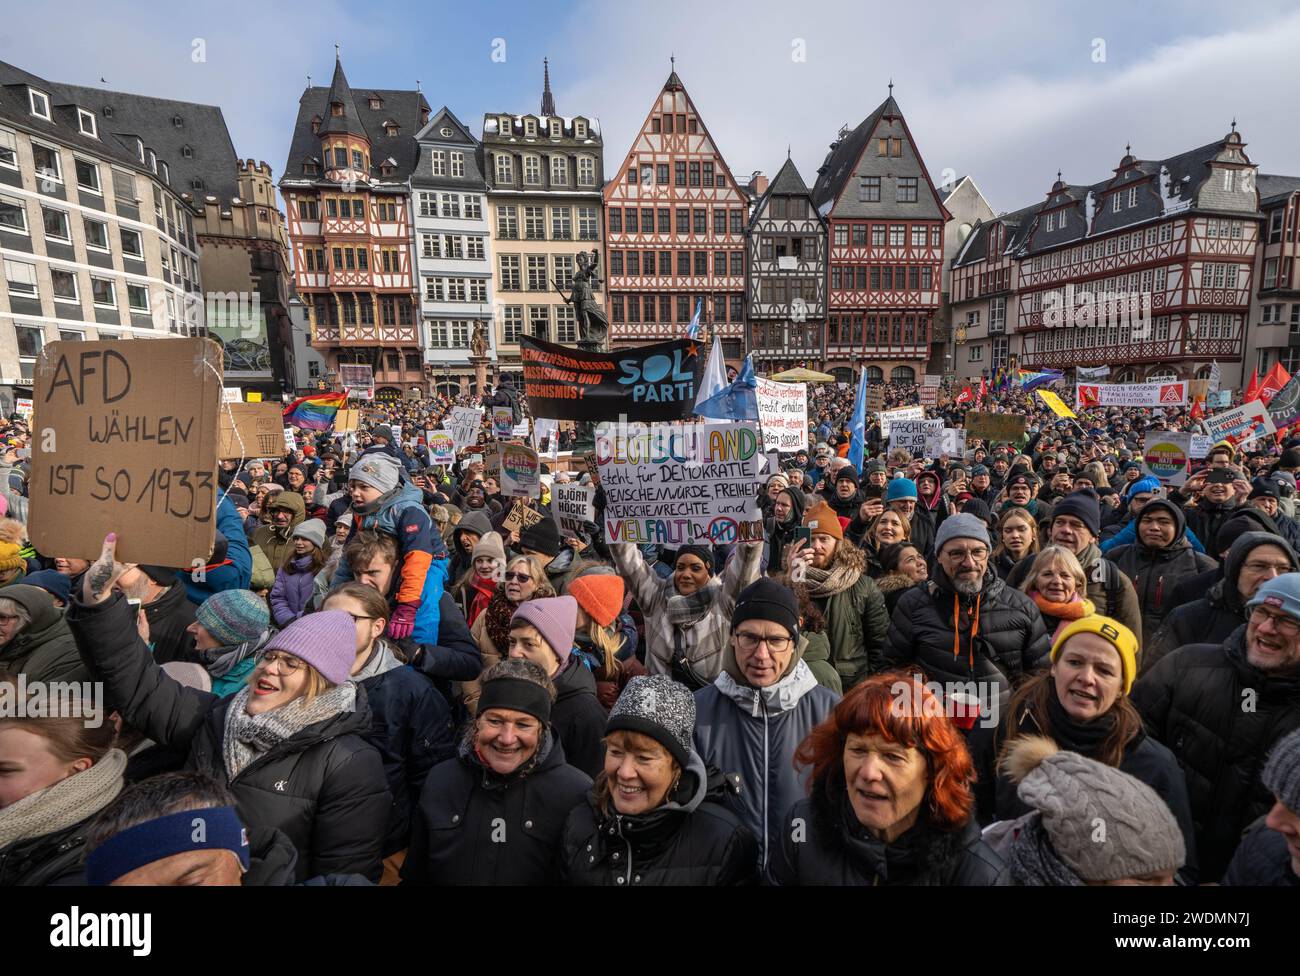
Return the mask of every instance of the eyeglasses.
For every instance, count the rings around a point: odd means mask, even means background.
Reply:
[[[986,559],[989,553],[988,548],[980,547],[968,550],[958,549],[945,550],[941,555],[945,559],[957,563],[964,563],[969,559],[975,562],[979,562]]]
[[[353,618],[354,622],[375,620],[380,618],[372,616],[354,614],[349,612],[349,616]]]
[[[1266,619],[1271,621],[1275,629],[1281,634],[1289,638],[1294,638],[1300,634],[1300,620],[1286,615],[1273,613],[1262,606],[1257,606],[1252,611],[1251,617],[1255,620],[1257,624],[1262,624]]]
[[[292,674],[304,667],[304,662],[296,657],[275,651],[268,651],[262,657],[262,663],[265,668],[275,664],[279,664],[279,671],[283,674]]]
[[[1286,562],[1267,562],[1249,561],[1244,564],[1243,568],[1248,571],[1255,574],[1266,572],[1271,570],[1280,575],[1291,571],[1291,564]]]
[[[507,582],[512,582],[524,583],[532,580],[532,576],[528,573],[510,572],[503,573],[503,580]]]
[[[770,651],[777,653],[781,653],[788,649],[792,642],[791,638],[787,636],[772,637],[743,632],[737,632],[735,636],[740,647],[747,651],[756,650],[760,643],[765,643]]]

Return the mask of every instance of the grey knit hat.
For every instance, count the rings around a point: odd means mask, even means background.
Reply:
[[[368,485],[384,493],[391,491],[397,486],[400,477],[398,462],[392,457],[376,453],[363,456],[349,471],[348,480]]]
[[[644,734],[664,746],[683,769],[688,765],[694,735],[696,712],[694,697],[688,688],[665,675],[641,676],[631,678],[611,710],[606,727],[606,735],[620,729]]]
[[[970,538],[981,542],[987,546],[991,546],[987,524],[975,515],[967,513],[962,513],[946,518],[940,527],[934,542],[934,552],[938,553],[947,541],[958,538]]]
[[[1053,740],[1037,736],[1023,736],[1013,741],[1001,762],[1002,770],[1017,784],[1020,799],[1040,813],[1042,824],[1060,860],[1083,881],[1109,881],[1179,870],[1187,857],[1182,833],[1169,807],[1153,789],[1130,775],[1079,754],[1060,750]]]
[[[1300,812],[1300,728],[1279,740],[1273,747],[1261,776],[1263,784],[1291,812]]]
[[[324,548],[326,532],[325,524],[322,520],[313,518],[305,521],[295,528],[290,538],[305,538],[309,540],[318,548]]]

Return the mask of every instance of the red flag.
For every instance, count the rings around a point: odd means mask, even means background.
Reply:
[[[1258,376],[1258,371],[1257,369],[1252,372],[1250,381],[1243,396],[1243,403],[1248,403],[1258,398],[1260,384]]]
[[[1205,414],[1203,407],[1203,401],[1197,398],[1194,402],[1190,412],[1190,418],[1193,420],[1199,420],[1204,418]]]
[[[1078,401],[1078,409],[1086,409],[1100,405],[1100,398],[1099,387],[1096,385],[1077,385]]]
[[[980,398],[982,402],[987,396],[987,382],[986,378],[982,376],[981,378],[980,391]]]
[[[1258,392],[1259,399],[1267,405],[1271,400],[1290,380],[1290,375],[1279,360],[1268,373],[1262,383]]]
[[[961,404],[969,402],[974,399],[974,395],[969,384],[963,390],[955,399],[955,404]]]

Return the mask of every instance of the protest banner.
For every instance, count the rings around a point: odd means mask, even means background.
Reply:
[[[1215,443],[1225,439],[1234,445],[1244,444],[1265,435],[1276,433],[1276,428],[1267,407],[1260,400],[1253,400],[1238,407],[1207,417],[1202,421],[1208,434]]]
[[[1043,401],[1057,416],[1067,419],[1077,419],[1077,414],[1060,399],[1059,395],[1052,391],[1039,389],[1035,391]]]
[[[289,427],[282,427],[284,447],[287,453],[291,453],[297,450],[297,444],[293,430]]]
[[[807,383],[788,383],[758,378],[755,390],[765,451],[774,451],[789,453],[808,449],[808,406]]]
[[[455,457],[455,445],[451,435],[444,431],[429,430],[425,434],[433,466],[449,466],[453,464]]]
[[[243,401],[242,389],[237,387],[223,387],[222,394],[222,403],[239,403]]]
[[[44,347],[37,365],[34,398],[41,414],[40,427],[34,431],[28,538],[41,553],[96,560],[108,532],[118,533],[117,560],[188,569],[205,564],[212,550],[215,526],[217,443],[221,405],[223,349],[216,343],[204,338],[167,338],[130,341],[55,341]]]
[[[1277,430],[1283,430],[1300,419],[1300,373],[1296,373],[1267,403],[1269,413]]]
[[[594,523],[596,519],[593,501],[596,488],[592,486],[585,486],[571,483],[553,486],[551,508],[562,535],[576,535],[582,532],[584,523]]]
[[[937,406],[938,402],[939,388],[936,386],[924,386],[919,389],[919,403],[923,406]]]
[[[497,406],[492,409],[492,419],[494,436],[498,438],[506,438],[511,436],[514,427],[513,412],[512,408],[508,406]]]
[[[280,406],[274,402],[261,403],[236,403],[224,404],[220,412],[216,455],[219,460],[261,457],[275,457],[282,452],[284,424]]]
[[[1082,409],[1099,406],[1104,407],[1153,407],[1186,406],[1188,401],[1188,381],[1127,384],[1076,384],[1076,404]]]
[[[884,391],[883,386],[872,386],[868,385],[865,391],[865,406],[868,411],[874,411],[878,412],[882,410],[884,406]]]
[[[913,457],[934,456],[927,453],[928,438],[932,435],[937,437],[942,430],[943,424],[941,420],[897,420],[890,424],[889,444],[890,450],[899,449],[907,450]]]
[[[971,411],[965,415],[964,427],[969,437],[978,437],[990,442],[1017,442],[1023,437],[1026,429],[1026,417],[1022,415],[1003,414]]]
[[[15,412],[29,419],[32,418],[34,412],[33,407],[33,400],[29,398],[21,398],[15,398]]]
[[[699,343],[685,338],[606,353],[589,352],[522,336],[520,342],[526,396],[535,415],[557,419],[603,421],[625,415],[629,420],[646,422],[680,420],[691,416],[695,403],[697,386],[703,367]]]
[[[942,377],[938,374],[927,374],[922,375],[922,388],[936,388],[941,385]]]
[[[604,530],[607,542],[652,543],[674,547],[684,544],[727,544],[762,537],[762,518],[754,491],[761,461],[761,436],[752,422],[715,423],[707,422],[685,426],[601,424],[596,429],[595,451],[606,499]]]
[[[1107,365],[1096,367],[1080,367],[1076,368],[1076,379],[1080,381],[1098,381],[1103,380],[1110,375],[1110,367]]]
[[[458,452],[477,443],[478,436],[484,411],[482,407],[453,407],[450,413],[450,418],[444,420],[443,426],[452,436]]]
[[[372,399],[374,383],[372,366],[368,364],[357,364],[341,363],[338,368],[340,385],[345,392],[351,397],[366,399]]]
[[[520,532],[543,521],[545,516],[541,513],[527,504],[527,499],[517,498],[502,524],[505,532]]]
[[[525,445],[505,443],[500,443],[497,456],[500,460],[500,490],[503,497],[522,498],[540,498],[540,464],[537,452]]]
[[[1186,480],[1191,458],[1191,443],[1193,435],[1189,432],[1151,431],[1147,436],[1143,452],[1143,464],[1147,474],[1157,478],[1165,485],[1181,486]]]
[[[932,432],[927,438],[925,456],[932,457],[938,457],[944,454],[951,458],[961,457],[966,449],[967,431],[963,429],[943,428],[936,432]]]
[[[913,406],[879,412],[882,439],[888,439],[890,435],[892,424],[896,422],[912,420],[924,420],[924,408],[920,406]]]
[[[336,433],[346,433],[360,429],[361,419],[360,411],[353,409],[340,409],[335,415],[333,429]]]
[[[1214,443],[1213,438],[1202,434],[1193,434],[1191,440],[1189,451],[1190,457],[1195,460],[1205,458],[1212,447]]]

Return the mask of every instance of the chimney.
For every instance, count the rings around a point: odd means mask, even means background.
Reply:
[[[760,171],[753,171],[747,189],[754,197],[760,197],[767,191],[769,184],[769,179]]]

